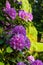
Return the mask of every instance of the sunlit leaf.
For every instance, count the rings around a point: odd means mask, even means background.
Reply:
[[[2,62],[0,62],[0,65],[4,65],[4,63]]]
[[[7,47],[6,50],[7,54],[8,53],[14,52],[13,51],[11,47]]]
[[[32,12],[32,8],[31,5],[28,0],[17,0],[20,2],[21,1],[22,2],[22,6],[21,9],[26,11],[27,12]],[[25,6],[24,7],[24,5],[25,5]]]

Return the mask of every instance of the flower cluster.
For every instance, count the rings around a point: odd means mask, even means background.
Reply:
[[[6,2],[6,6],[3,10],[5,13],[9,15],[12,20],[14,20],[16,17],[16,11],[13,7],[12,9],[11,6],[9,2],[7,0]]]
[[[12,35],[14,36],[10,39],[10,43],[11,47],[14,47],[12,48],[20,51],[24,49],[25,47],[29,49],[30,47],[30,40],[26,37],[26,33],[25,29],[22,25],[20,26],[19,24],[18,26],[15,26],[14,30],[13,28],[13,33],[16,35]]]
[[[20,18],[21,18],[26,21],[29,21],[27,20],[32,21],[33,19],[33,15],[30,13],[25,12],[24,10],[20,10],[18,14]]]
[[[8,15],[9,15],[12,20],[14,20],[15,19],[17,14],[16,15],[16,11],[13,7],[12,9],[11,6],[9,2],[7,0],[6,2],[6,7],[2,10]],[[33,16],[32,13],[28,13],[23,10],[19,10],[18,15],[20,18],[26,21],[32,21],[33,20]],[[14,1],[15,1],[16,0],[14,0]],[[20,4],[20,3],[19,2],[19,4]]]

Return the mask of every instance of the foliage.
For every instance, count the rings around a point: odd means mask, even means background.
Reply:
[[[19,0],[14,2],[14,0],[9,0],[9,5],[8,3],[9,7],[11,5],[10,9],[11,7],[11,9],[7,10],[6,7],[5,3],[6,5],[6,0],[2,0],[4,1],[0,0],[0,65],[17,65],[18,62],[23,62],[27,64],[25,65],[29,64],[27,65],[30,65],[30,63],[28,59],[27,58],[28,56],[33,55],[35,58],[36,60],[37,58],[42,60],[43,62],[43,57],[42,59],[43,55],[43,44],[39,42],[37,42],[37,36],[39,29],[39,28],[41,24],[41,27],[43,22],[41,17],[40,20],[40,24],[39,22],[39,19],[35,18],[38,16],[35,16],[35,11],[38,13],[38,11],[39,13],[38,8],[36,8],[37,10],[34,11],[34,7],[33,9],[33,12],[32,12],[32,6],[34,5],[34,1],[32,5],[32,1],[30,0],[31,1],[25,0],[21,0],[23,1]],[[26,21],[26,18],[28,19],[29,17],[28,18],[29,14],[27,17],[26,15],[29,13],[33,14],[32,13],[33,13],[34,16],[34,18],[33,22],[28,20]],[[26,17],[23,18],[21,16],[21,19],[19,15],[18,17],[18,11],[20,10],[24,10],[22,11],[26,13],[25,14]],[[12,19],[13,15],[12,17],[13,13],[15,15],[14,11],[12,11],[12,7],[13,8],[14,8],[16,12],[16,19],[15,17],[13,21],[13,17]],[[14,29],[17,25],[18,26],[18,25],[21,26],[22,24],[23,28],[21,27],[20,29],[19,26],[18,29],[16,28],[15,32]],[[5,13],[3,10],[5,7]],[[21,50],[21,45],[23,47]],[[40,0],[41,4],[40,2],[41,6],[42,6],[41,2],[42,3]],[[40,25],[39,26],[38,28],[38,25],[39,23]],[[26,42],[25,45],[23,42]],[[38,4],[36,6],[40,7],[38,5]],[[43,16],[41,14],[38,15]],[[23,4],[20,3],[21,1],[22,3]],[[11,13],[9,13],[10,10]],[[22,14],[24,15],[23,12]],[[31,15],[30,17],[31,20]],[[22,45],[24,44],[25,46]],[[26,31],[26,33],[24,32]],[[18,49],[19,47],[19,51]],[[38,22],[37,21],[38,19]],[[25,36],[24,34],[25,33]]]
[[[35,26],[39,32],[40,34],[40,32],[43,33],[43,13],[42,15],[43,11],[43,0],[39,0],[41,1],[37,0],[36,2],[36,0],[32,2],[30,0],[31,6],[32,4],[33,12],[34,20],[33,21],[35,22],[33,22]]]

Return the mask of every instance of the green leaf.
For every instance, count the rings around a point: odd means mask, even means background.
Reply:
[[[4,40],[0,39],[0,44],[3,44]]]
[[[30,53],[32,51],[39,52],[43,52],[43,43],[36,42],[32,42],[31,45],[30,49],[31,49]]]
[[[43,43],[41,43],[37,42],[37,35],[38,33],[34,25],[31,24],[33,23],[29,23],[29,27],[26,28],[26,34],[29,39],[30,39],[31,45],[30,49],[30,53],[34,51],[37,52],[43,52]]]
[[[37,42],[36,44],[37,48],[36,51],[39,52],[43,52],[43,43]]]
[[[9,53],[13,52],[13,49],[11,47],[7,47],[6,50],[7,53]]]
[[[15,59],[11,58],[10,61],[14,63],[16,63]]]
[[[17,57],[17,61],[20,62],[22,61],[22,58]]]
[[[4,63],[2,62],[0,62],[0,65],[4,65]]]
[[[0,36],[3,32],[3,29],[4,28],[0,27]]]
[[[36,42],[37,40],[37,34],[38,34],[37,30],[33,24],[31,23],[29,23],[29,27],[26,28],[26,34],[29,39],[30,36],[30,38],[35,40]],[[31,40],[30,39],[30,41],[31,41]]]
[[[32,12],[32,8],[31,5],[28,0],[17,0],[20,2],[21,1],[22,2],[22,6],[21,9],[26,11],[27,12]]]
[[[19,53],[20,56],[23,56],[23,52],[21,50]]]

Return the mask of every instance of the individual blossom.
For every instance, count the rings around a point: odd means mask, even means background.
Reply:
[[[33,16],[32,13],[28,13],[23,10],[20,10],[18,13],[19,17],[26,21],[32,21],[33,20]]]
[[[11,6],[9,2],[10,1],[6,1],[6,7],[2,10],[7,14],[8,14],[11,19],[14,20],[16,17],[16,11],[13,7],[12,9]]]
[[[26,36],[26,32],[25,28],[21,25],[19,25],[15,26],[12,30],[13,35],[14,34],[19,34],[17,33],[22,34]]]
[[[30,63],[34,62],[35,60],[33,56],[31,55],[32,56],[28,56],[27,58]]]
[[[23,62],[18,62],[17,65],[27,65]]]
[[[32,63],[30,64],[32,65],[43,65],[42,61],[40,60],[36,60]]]

